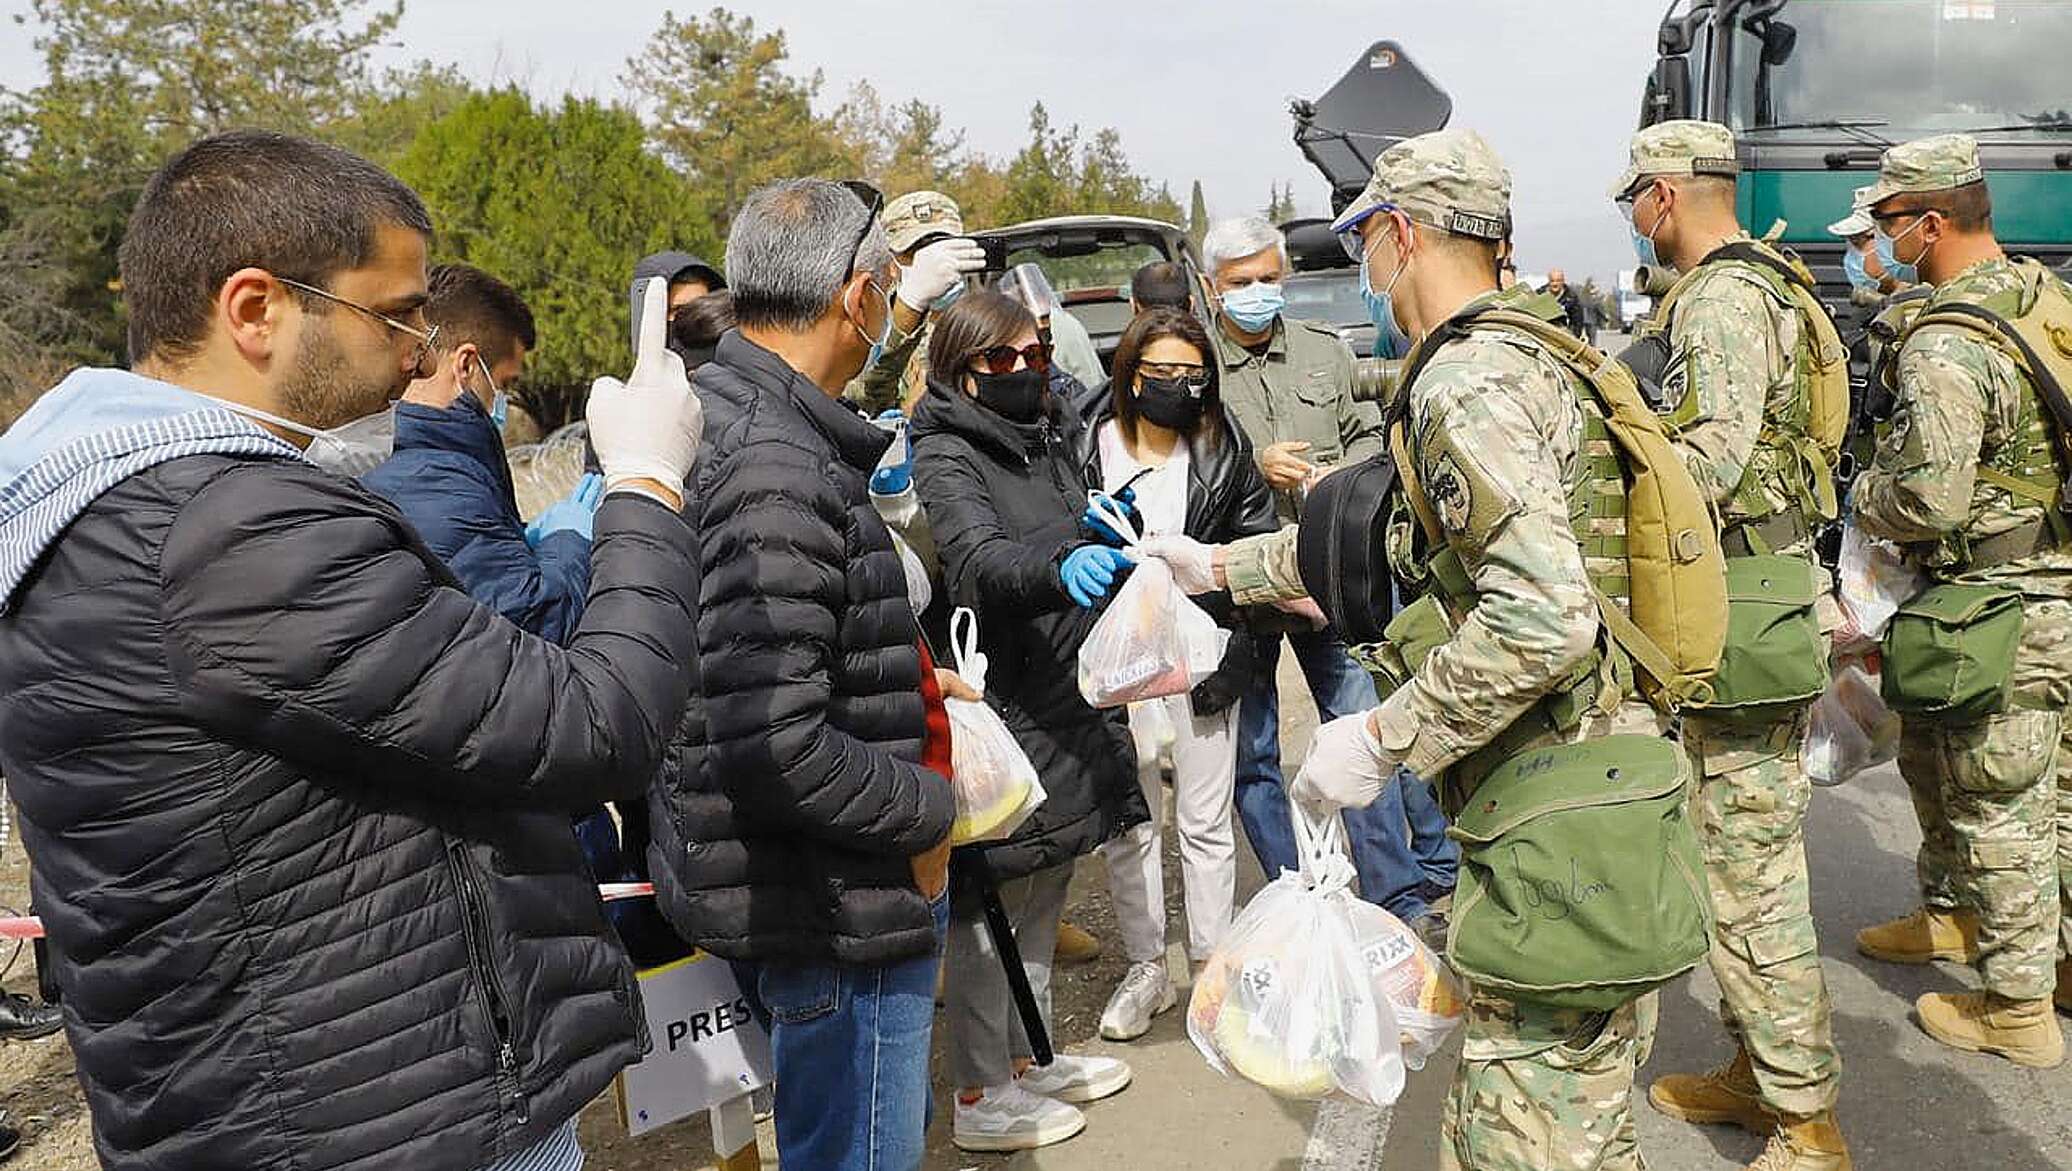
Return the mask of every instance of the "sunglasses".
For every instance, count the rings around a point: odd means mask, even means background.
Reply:
[[[1019,349],[1006,345],[995,346],[980,352],[976,358],[990,374],[1003,375],[1015,371],[1018,361],[1026,364],[1027,368],[1047,372],[1050,364],[1051,353],[1048,345],[1040,342]]]
[[[867,214],[862,227],[853,244],[846,273],[853,275],[862,244],[866,241],[884,206],[884,199],[881,191],[869,184],[858,180],[846,180],[839,185],[856,197],[866,208]]]
[[[1205,367],[1191,364],[1157,363],[1141,363],[1137,370],[1141,378],[1161,381],[1176,380],[1181,382],[1194,394],[1198,396],[1205,391],[1209,384],[1209,374]]]

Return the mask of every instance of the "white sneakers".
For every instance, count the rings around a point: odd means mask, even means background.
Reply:
[[[1099,1032],[1103,1038],[1116,1041],[1130,1041],[1142,1036],[1149,1031],[1154,1017],[1174,1007],[1178,999],[1163,961],[1147,961],[1132,964],[1110,999],[1100,1019]]]
[[[1085,1115],[1070,1102],[1091,1102],[1120,1092],[1132,1079],[1128,1064],[1108,1057],[1059,1055],[1046,1067],[1033,1067],[1007,1085],[986,1087],[977,1103],[956,1102],[952,1138],[958,1149],[975,1152],[1002,1152],[1034,1149],[1063,1141],[1080,1133],[1086,1125]]]

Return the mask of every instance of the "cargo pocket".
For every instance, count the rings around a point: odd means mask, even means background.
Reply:
[[[783,1024],[801,1024],[832,1014],[840,1000],[841,970],[831,966],[770,964],[763,967],[758,980],[758,992],[772,1019]]]
[[[1811,954],[1817,950],[1817,937],[1811,919],[1796,919],[1788,922],[1772,924],[1724,941],[1728,948],[1736,952],[1758,970],[1768,969]]]
[[[2022,792],[2043,782],[2050,774],[2062,721],[2061,712],[2014,709],[1988,719],[1974,731],[1952,738],[1948,747],[1953,785],[1965,792],[1979,794],[2008,794]]]

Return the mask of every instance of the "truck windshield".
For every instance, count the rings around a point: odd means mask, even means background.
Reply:
[[[1736,22],[1729,66],[1729,118],[1735,129],[1744,131],[1838,122],[1875,122],[1896,139],[1932,132],[2016,128],[2072,128],[2072,93],[2063,64],[2072,49],[2072,5],[2058,0],[1790,0],[1764,23]]]

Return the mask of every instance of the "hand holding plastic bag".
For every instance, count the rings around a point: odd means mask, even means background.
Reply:
[[[1314,1099],[1337,1093],[1376,1107],[1392,1105],[1406,1083],[1402,1035],[1391,999],[1377,993],[1378,982],[1363,952],[1361,923],[1374,923],[1355,909],[1351,888],[1355,873],[1344,851],[1342,819],[1333,816],[1319,830],[1299,806],[1293,812],[1302,869],[1281,874],[1248,904],[1196,979],[1188,1010],[1188,1033],[1195,1046],[1218,1072],[1235,1073],[1283,1097]]]
[[[1901,728],[1901,717],[1889,711],[1882,699],[1879,680],[1854,662],[1838,669],[1822,696],[1813,704],[1801,753],[1802,767],[1811,783],[1826,787],[1839,785],[1868,768],[1896,759]]]
[[[1046,798],[1035,767],[998,714],[985,702],[948,698],[944,704],[951,726],[952,772],[956,814],[949,839],[952,846],[1008,839]],[[978,648],[975,614],[968,608],[958,608],[951,617],[952,651],[957,674],[981,695],[984,691],[987,661]]]
[[[1078,674],[1081,694],[1092,707],[1105,708],[1187,693],[1217,670],[1230,636],[1177,585],[1170,567],[1159,559],[1144,559],[1136,566],[1094,626],[1078,653]],[[1139,540],[1135,528],[1107,497],[1097,493],[1090,496],[1091,509],[1131,547]]]

